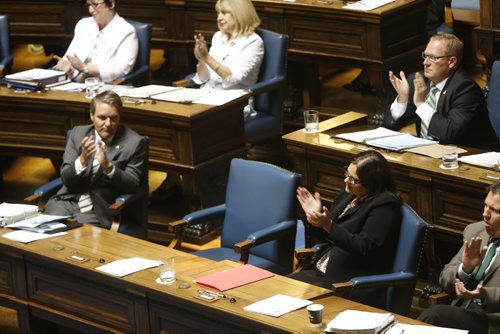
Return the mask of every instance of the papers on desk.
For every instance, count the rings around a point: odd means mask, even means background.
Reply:
[[[344,334],[354,333],[361,334],[374,334],[383,332],[385,330],[395,322],[395,317],[389,313],[379,313],[351,310],[345,310],[340,313],[331,321],[327,325],[325,331]]]
[[[32,89],[38,88],[39,86],[48,87],[61,84],[69,81],[65,72],[56,70],[37,68],[28,70],[8,75],[5,76],[5,83],[12,86],[21,88]]]
[[[244,310],[247,311],[266,315],[276,317],[278,317],[289,312],[293,311],[306,306],[313,303],[311,301],[294,297],[284,295],[280,294],[277,294],[271,297],[257,302],[244,307]]]
[[[368,11],[382,6],[392,2],[395,2],[395,0],[362,0],[352,3],[343,6],[343,8],[357,10],[363,10]]]
[[[114,276],[121,277],[146,269],[155,267],[159,266],[162,262],[161,261],[145,259],[138,257],[134,257],[134,258],[118,260],[112,262],[102,266],[95,268],[98,270]]]
[[[458,160],[462,162],[470,164],[480,166],[480,167],[493,168],[496,164],[498,167],[498,165],[500,161],[500,153],[498,152],[485,152],[487,153],[476,154],[467,156],[459,157]]]
[[[64,84],[49,88],[51,89],[49,90],[57,91],[76,92],[83,92],[81,91],[85,90],[85,84],[83,83],[69,82]]]
[[[60,221],[65,221],[70,216],[48,215],[44,214],[40,214],[11,224],[7,227],[14,229],[19,229],[39,233],[45,233],[49,234],[54,232],[60,230],[67,228],[66,224],[59,222]]]
[[[4,226],[9,225],[18,221],[20,221],[32,216],[38,214],[38,206],[35,205],[21,204],[4,203],[6,202],[0,204],[0,226]]]
[[[414,325],[404,324],[398,323],[389,329],[385,334],[402,334],[400,333],[409,334],[466,334],[470,331],[466,330],[462,330],[442,327],[432,326],[418,325]]]
[[[373,130],[368,130],[350,133],[337,134],[335,137],[359,143],[363,143],[375,147],[396,151],[401,151],[416,147],[436,144],[438,142],[413,136],[407,133],[402,133],[381,127]]]
[[[47,234],[28,231],[20,230],[16,231],[15,231],[4,234],[1,236],[3,237],[10,240],[24,243],[28,243],[34,241],[49,238],[64,235],[68,233],[66,232],[62,232],[51,234]]]
[[[114,92],[120,96],[132,97],[133,98],[149,98],[152,96],[167,92],[173,91],[174,90],[181,89],[181,87],[177,87],[160,85],[148,85],[140,87],[118,87],[114,89]]]
[[[225,104],[246,94],[245,90],[238,89],[234,90],[218,90],[209,92],[203,89],[187,88],[181,88],[164,93],[152,96],[150,97],[156,100],[189,104],[191,103],[212,105],[219,106]]]
[[[207,287],[223,291],[247,284],[267,278],[274,276],[275,275],[271,272],[248,264],[238,267],[202,277],[195,279],[194,283]]]

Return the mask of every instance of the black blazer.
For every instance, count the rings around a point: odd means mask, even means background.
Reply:
[[[427,133],[442,144],[453,144],[469,146],[481,148],[488,150],[494,150],[498,148],[499,142],[489,119],[488,113],[484,97],[482,92],[478,85],[473,81],[462,70],[458,70],[450,76],[443,89],[439,98],[436,112],[431,119]],[[384,126],[391,129],[398,130],[405,125],[415,120],[418,135],[420,135],[420,119],[415,112],[416,108],[413,102],[413,98],[414,88],[412,82],[415,75],[410,75],[408,79],[410,83],[410,95],[406,111],[401,118],[396,121],[392,118],[390,110],[386,111],[384,119]],[[429,90],[430,80],[426,83]]]

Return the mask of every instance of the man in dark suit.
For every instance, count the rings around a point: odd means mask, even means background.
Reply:
[[[393,72],[389,72],[389,79],[398,95],[383,119],[385,127],[397,130],[415,119],[417,133],[420,137],[436,140],[443,144],[456,144],[477,147],[492,150],[496,149],[499,143],[490,122],[483,94],[478,85],[473,81],[459,68],[463,51],[463,44],[456,36],[449,34],[439,34],[432,36],[425,50],[422,54],[424,70],[423,76],[418,72],[409,81],[401,70],[399,79]]]
[[[132,130],[120,124],[120,114],[122,107],[122,102],[119,96],[110,90],[99,94],[91,101],[90,110],[91,125],[74,127],[68,140],[64,154],[60,173],[63,181],[63,186],[48,202],[45,208],[45,213],[50,214],[75,216],[79,222],[91,224],[107,228],[111,227],[112,215],[106,210],[119,194],[134,192],[139,188],[143,174],[148,172],[146,168],[146,160],[147,150],[146,145],[142,137]]]
[[[464,231],[464,243],[461,249],[442,271],[440,277],[440,283],[447,293],[458,296],[451,305],[438,305],[425,309],[418,319],[435,325],[469,330],[470,334],[495,333],[500,333],[500,181],[489,187],[489,192],[485,200],[483,215],[483,221],[468,225]]]

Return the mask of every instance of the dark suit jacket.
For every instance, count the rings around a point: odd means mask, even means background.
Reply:
[[[498,149],[499,143],[498,139],[490,122],[483,93],[477,84],[473,81],[460,69],[450,76],[440,95],[436,113],[432,116],[427,133],[442,144],[453,144],[469,146],[492,150]],[[398,130],[405,125],[415,120],[418,135],[420,135],[420,118],[415,113],[416,108],[413,102],[413,95],[414,91],[412,82],[414,75],[412,75],[407,79],[410,83],[410,96],[406,111],[401,118],[396,121],[392,118],[390,111],[386,111],[384,119],[384,126],[391,129]],[[429,80],[427,84],[429,89],[430,84]]]
[[[384,192],[368,200],[349,210],[340,218],[338,217],[355,196],[343,191],[335,199],[330,211],[331,216],[334,223],[330,233],[314,228],[314,232],[322,234],[324,239],[331,244],[330,256],[325,275],[323,286],[331,289],[331,284],[336,282],[349,281],[352,277],[385,273],[390,272],[393,262],[398,241],[401,221],[401,202],[392,192]],[[363,291],[354,293],[350,298],[376,306],[383,305],[382,300],[385,289],[362,289]]]
[[[486,291],[486,297],[483,303],[488,314],[490,332],[500,333],[500,255],[497,254],[483,282],[483,286]],[[460,263],[461,264],[464,247],[462,247],[452,260],[445,266],[440,276],[440,285],[450,294],[455,295],[455,289],[454,285]],[[489,236],[484,227],[484,223],[481,221],[467,226],[464,231],[464,241],[472,238],[478,236],[482,238],[482,246],[486,245],[489,239]],[[478,269],[476,267],[472,276],[466,284],[468,289],[475,289],[476,283],[473,276]]]
[[[102,168],[98,170],[96,177],[90,178],[93,159],[90,159],[89,166],[78,176],[75,170],[75,161],[81,153],[81,141],[85,136],[94,135],[94,125],[74,127],[67,143],[60,172],[63,182],[63,186],[55,196],[64,199],[78,200],[81,194],[89,192],[94,206],[94,210],[99,219],[102,226],[107,228],[111,226],[112,218],[107,209],[115,200],[118,195],[126,193],[131,193],[138,189],[143,179],[143,174],[147,173],[145,160],[147,151],[141,136],[132,130],[120,125],[111,144],[106,147],[108,160],[114,165],[115,170],[111,178],[103,173]]]

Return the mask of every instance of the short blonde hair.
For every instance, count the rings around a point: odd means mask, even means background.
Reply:
[[[230,13],[233,17],[235,21],[235,30],[237,37],[241,35],[247,36],[253,33],[258,26],[259,26],[261,22],[259,17],[251,0],[218,0],[215,6],[216,12]]]
[[[448,34],[442,33],[444,34],[436,34],[430,37],[430,41],[444,41],[446,46],[446,56],[456,56],[458,64],[460,64],[462,60],[463,54],[463,42],[456,36],[452,34]]]

